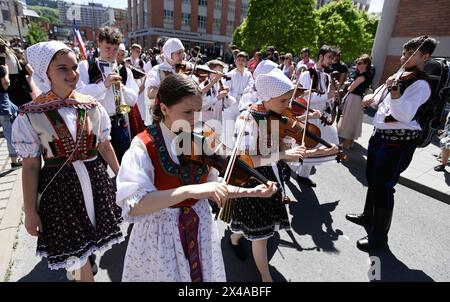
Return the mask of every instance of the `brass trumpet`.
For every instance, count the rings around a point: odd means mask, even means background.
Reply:
[[[130,112],[131,108],[129,105],[124,102],[124,98],[123,93],[122,84],[120,81],[119,86],[120,84],[120,89],[117,89],[116,84],[116,83],[112,84],[112,89],[114,97],[114,101],[116,106],[116,110],[117,114],[122,114],[122,115]],[[114,63],[110,62],[110,67],[113,72],[119,74],[119,72],[121,65],[118,65]]]

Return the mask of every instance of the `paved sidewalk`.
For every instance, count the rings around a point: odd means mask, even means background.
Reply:
[[[20,219],[22,212],[22,202],[21,169],[11,169],[7,148],[6,139],[2,136],[0,139],[0,248],[0,282],[4,280],[10,263],[11,256],[16,239],[17,231],[20,223]]]
[[[433,168],[438,164],[437,157],[440,153],[440,149],[438,146],[439,140],[435,139],[430,145],[425,148],[417,148],[414,154],[413,160],[407,170],[402,173],[399,180],[399,183],[424,194],[444,202],[450,205],[450,166],[446,168],[447,172],[436,172]],[[367,150],[369,140],[373,131],[373,127],[371,124],[363,123],[362,137],[358,139],[357,143]]]

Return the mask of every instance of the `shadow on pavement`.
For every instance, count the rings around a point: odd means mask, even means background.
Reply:
[[[243,245],[246,255],[246,259],[243,261],[237,258],[232,250],[228,241],[231,231],[227,229],[221,241],[221,245],[225,268],[227,282],[260,282],[261,280],[260,275],[253,258],[251,242],[243,237],[239,243]],[[276,232],[268,241],[268,251],[269,269],[274,282],[287,282],[286,278],[273,266],[270,265],[270,260],[274,255],[277,250],[280,239],[280,235]]]
[[[328,203],[320,204],[315,193],[311,188],[300,183],[298,183],[298,187],[290,182],[286,182],[296,201],[289,204],[289,210],[292,216],[291,229],[299,235],[310,235],[313,241],[316,246],[313,248],[302,248],[294,239],[292,245],[299,250],[314,250],[328,252],[340,252],[335,248],[334,243],[343,232],[338,229],[334,230],[332,225],[333,221],[331,214],[331,212],[335,210],[340,201],[336,201]],[[291,233],[291,238],[293,238]]]
[[[371,258],[373,267],[369,270],[368,275],[369,279],[373,282],[434,282],[434,280],[424,272],[420,270],[416,270],[412,269],[407,266],[402,262],[393,254],[389,248],[383,250],[371,252],[369,254]],[[377,270],[377,264],[378,266],[379,270]],[[377,259],[371,257],[377,257]]]
[[[42,259],[30,272],[30,273],[21,278],[16,282],[69,282],[69,279],[67,277],[67,272],[65,269],[53,270],[48,269],[48,263],[46,259],[42,257]]]
[[[365,148],[356,142],[355,142],[352,148],[348,150],[344,150],[344,152],[348,157],[348,161],[342,161],[341,164],[349,170],[349,171],[362,185],[367,186],[367,181],[365,176],[366,166],[366,159],[363,157],[367,155],[367,152]]]
[[[132,224],[130,224],[127,230],[127,234],[125,234],[125,240],[119,244],[115,244],[112,248],[105,252],[100,259],[99,268],[106,270],[110,281],[115,282],[121,282],[123,269],[124,259],[128,244],[129,238],[132,228]]]

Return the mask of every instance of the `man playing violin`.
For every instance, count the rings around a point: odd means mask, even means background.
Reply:
[[[435,39],[424,36],[412,39],[405,43],[400,61],[403,65],[397,74],[388,78],[385,84],[376,90],[374,94],[365,96],[363,101],[364,107],[374,104],[379,108],[374,118],[374,131],[369,142],[367,161],[366,176],[368,183],[368,187],[364,210],[362,214],[347,214],[346,218],[352,222],[364,226],[368,229],[368,235],[357,242],[357,246],[360,250],[368,252],[388,246],[388,232],[390,227],[394,205],[394,188],[402,172],[408,168],[416,148],[416,141],[420,134],[421,128],[417,120],[418,109],[430,98],[431,90],[423,71],[424,65],[433,52],[437,44]]]
[[[307,88],[311,86],[312,75],[314,77],[313,84],[313,88],[317,92],[312,92],[310,108],[324,112],[327,107],[327,104],[334,98],[336,94],[329,75],[325,73],[324,69],[331,65],[334,55],[333,50],[330,46],[324,45],[319,49],[318,56],[318,60],[313,68],[303,72],[300,76],[299,82],[302,86]],[[322,138],[332,144],[338,145],[339,142],[336,125],[324,125],[321,121],[316,119],[311,121],[311,124],[315,124],[320,129]],[[316,183],[309,178],[313,165],[304,163],[297,171],[298,175],[297,180],[311,187],[316,187]]]

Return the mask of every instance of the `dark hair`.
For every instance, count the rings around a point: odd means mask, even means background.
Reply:
[[[412,50],[414,51],[420,47],[419,51],[423,54],[429,54],[431,55],[434,51],[436,47],[438,42],[433,38],[425,36],[421,36],[412,39],[407,42],[403,45],[403,48],[407,50]]]
[[[240,57],[245,58],[247,61],[248,59],[248,54],[245,52],[240,52],[236,55],[236,59]]]
[[[338,48],[333,48],[333,54],[336,56],[340,56],[341,54],[341,50]]]
[[[112,27],[102,27],[104,28],[100,28],[100,30],[97,36],[98,42],[106,41],[109,44],[120,45],[118,44],[122,43],[123,36],[119,29]]]
[[[310,50],[308,48],[304,48],[300,50],[302,51],[299,53],[307,52],[305,53],[309,53],[307,54],[310,55]]]
[[[159,37],[157,40],[157,46],[158,48],[162,48],[167,40],[167,38],[165,37]]]
[[[320,55],[324,56],[328,53],[333,53],[333,49],[332,47],[327,45],[323,45],[319,50],[317,56],[317,58],[318,60]]]
[[[220,66],[224,68],[225,68],[225,64],[221,61],[216,59],[217,60],[212,60],[207,63],[208,67],[212,69],[218,66]]]
[[[154,122],[160,122],[164,120],[164,117],[160,105],[162,103],[169,107],[177,104],[181,102],[182,98],[189,96],[201,96],[201,91],[198,87],[193,80],[186,75],[182,74],[175,74],[167,76],[162,82],[160,86],[156,97],[157,101],[154,106],[152,114]]]
[[[2,65],[0,65],[0,78],[2,78],[6,76],[6,68]]]

